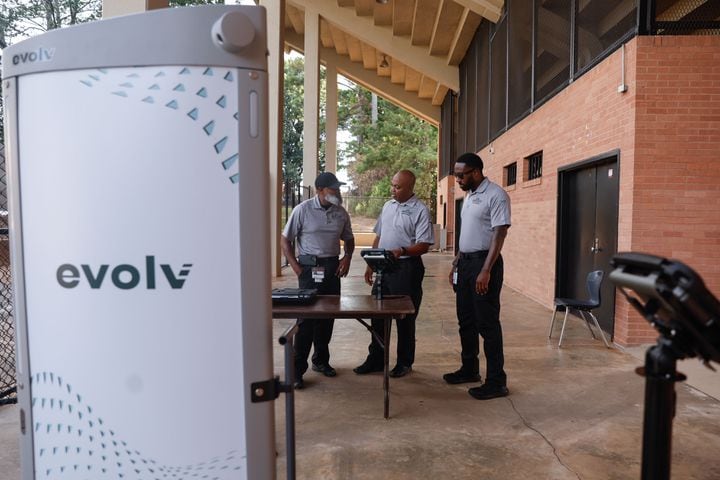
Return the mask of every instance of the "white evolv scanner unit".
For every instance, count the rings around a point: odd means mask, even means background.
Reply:
[[[18,399],[21,411],[22,479],[275,479],[274,413],[260,385],[272,378],[269,234],[266,85],[267,81],[265,10],[261,7],[208,6],[161,10],[100,21],[46,33],[11,46],[2,53],[10,200],[11,244],[17,328]]]

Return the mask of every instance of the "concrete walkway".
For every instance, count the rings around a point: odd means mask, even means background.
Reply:
[[[337,320],[331,348],[332,363],[339,375],[330,379],[310,371],[305,376],[307,388],[296,395],[298,479],[414,479],[639,479],[640,473],[644,380],[633,372],[643,361],[616,348],[607,350],[599,340],[592,340],[585,326],[576,318],[569,324],[562,349],[557,349],[557,332],[553,342],[546,339],[551,311],[509,289],[504,289],[502,316],[510,397],[481,402],[467,395],[467,386],[445,385],[441,375],[459,367],[459,342],[452,295],[446,278],[450,255],[433,253],[426,255],[425,297],[418,321],[416,364],[410,376],[391,380],[391,419],[382,419],[382,375],[356,376],[351,369],[364,360],[370,335],[362,326],[351,320]],[[677,384],[678,405],[674,425],[672,471],[675,479],[720,479],[720,402],[702,391],[714,391],[712,385],[705,388],[702,382],[720,383],[720,373],[710,373],[695,389],[687,384]],[[0,406],[0,479],[19,479],[17,406]],[[277,478],[285,478],[284,399],[282,395],[276,403]],[[368,293],[363,281],[364,264],[357,253],[349,277],[343,281],[344,293]],[[283,377],[283,349],[274,345],[275,373]],[[276,338],[292,321],[277,321],[274,328]],[[275,286],[295,285],[293,276],[277,279]]]
[[[459,343],[453,296],[446,279],[451,255],[434,253],[425,256],[424,300],[418,320],[416,362],[411,376],[391,380],[391,419],[382,419],[382,375],[357,376],[351,370],[365,359],[370,334],[353,320],[336,320],[330,359],[339,376],[328,379],[313,371],[305,374],[306,389],[296,394],[298,478],[305,479],[558,479],[636,479],[640,477],[644,380],[633,372],[643,362],[618,348],[607,349],[600,340],[592,340],[583,322],[569,319],[562,350],[557,348],[558,327],[553,341],[546,340],[551,311],[506,287],[501,306],[510,397],[477,402],[467,394],[467,386],[449,386],[442,379],[442,374],[459,368]],[[673,479],[720,479],[720,402],[685,383],[679,385],[673,441]],[[364,264],[357,254],[349,277],[343,281],[344,293],[369,293],[362,279]],[[284,478],[285,462],[283,401],[276,405],[279,478]],[[283,352],[275,347],[276,374],[283,376]],[[277,321],[275,331],[278,336],[291,321]],[[294,278],[283,278],[276,286],[293,286]],[[396,354],[393,338],[391,368]]]

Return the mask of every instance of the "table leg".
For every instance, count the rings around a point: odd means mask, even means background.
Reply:
[[[392,319],[386,317],[384,320],[384,334],[383,338],[384,352],[384,377],[383,381],[384,397],[384,418],[389,419],[389,351],[390,329]]]

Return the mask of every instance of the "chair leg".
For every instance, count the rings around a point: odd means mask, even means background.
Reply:
[[[587,327],[590,332],[593,339],[596,339],[596,337],[590,325],[590,323],[588,319],[585,315],[585,312],[581,310],[578,311],[585,322]]]
[[[552,335],[554,325],[556,314],[558,310],[559,307],[556,305],[553,311],[553,312],[551,320],[550,327],[548,335],[548,339],[550,339]]]
[[[560,336],[558,345],[559,349],[561,346],[565,328],[567,319],[570,309],[569,307],[566,307],[565,314],[563,322]]]
[[[602,338],[604,343],[607,348],[611,348],[606,339],[604,333],[600,327],[598,322],[597,319],[592,312],[588,311],[587,313],[592,317],[596,327],[598,330]]]

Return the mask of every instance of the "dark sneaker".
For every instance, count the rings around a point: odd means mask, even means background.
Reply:
[[[298,376],[297,376],[293,384],[293,386],[295,390],[299,390],[304,389],[305,386],[304,381],[302,375]]]
[[[364,363],[353,369],[354,373],[362,375],[363,374],[367,374],[375,372],[381,372],[384,370],[384,366],[381,364],[377,364],[366,360]]]
[[[480,400],[487,400],[495,398],[504,397],[509,395],[509,392],[506,386],[500,386],[494,385],[486,384],[479,387],[474,387],[469,389],[468,392],[473,398]]]
[[[477,373],[469,373],[461,369],[454,372],[448,373],[443,375],[443,379],[449,384],[475,383],[481,381],[481,376]]]
[[[412,371],[412,367],[408,366],[400,365],[396,365],[389,373],[390,378],[391,377],[396,378],[402,377],[408,374]]]
[[[328,364],[319,365],[313,364],[312,366],[312,370],[316,372],[322,373],[324,376],[329,377],[335,377],[337,374],[336,370]]]

